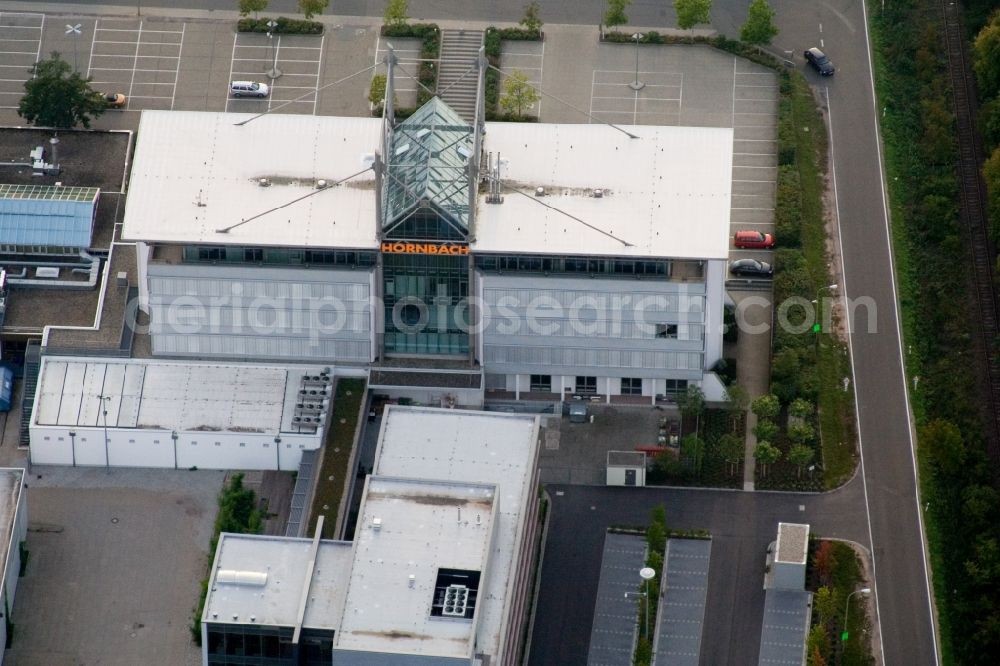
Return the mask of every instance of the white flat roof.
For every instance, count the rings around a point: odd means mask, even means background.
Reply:
[[[540,186],[548,193],[540,200],[585,222],[579,221],[508,190],[502,204],[486,204],[484,194],[479,195],[473,250],[489,252],[641,256],[724,260],[728,256],[733,136],[732,128],[638,126],[627,129],[641,138],[633,139],[608,126],[587,124],[489,123],[483,147],[507,162],[502,173],[505,185],[531,194]],[[361,155],[379,150],[380,119],[269,114],[240,127],[234,124],[251,115],[209,112],[142,111],[122,233],[125,240],[264,246],[376,248],[376,196],[372,172],[241,225],[225,234],[217,231],[316,191],[315,180],[337,181],[362,169]],[[271,187],[259,187],[259,178],[269,178]],[[603,190],[602,198],[592,196],[594,188]]]
[[[809,524],[779,523],[775,557],[775,562],[806,564],[808,550]]]
[[[372,171],[224,233],[216,231],[315,192],[315,180],[324,179],[331,183],[363,170],[362,155],[377,149],[381,119],[269,114],[240,127],[234,123],[251,118],[252,114],[143,110],[141,117],[124,218],[123,239],[187,243],[312,247],[376,247],[374,176]],[[268,188],[258,185],[260,178],[268,178],[272,184]]]
[[[338,649],[418,654],[426,656],[470,658],[475,645],[476,616],[470,620],[431,615],[439,568],[480,572],[484,579],[490,552],[491,533],[496,502],[495,486],[371,476],[368,482],[355,535],[355,553],[347,589],[346,608],[337,641]],[[479,592],[477,607],[487,602],[486,594]]]
[[[299,606],[305,586],[309,586],[303,626],[311,628],[335,629],[340,625],[345,589],[344,583],[351,560],[351,542],[320,541],[311,580],[305,581],[313,540],[225,533],[221,534],[203,617],[203,621],[233,624],[251,624],[292,627],[296,624]],[[228,578],[245,582],[220,582],[219,571],[238,572],[238,576]]]
[[[406,507],[394,507],[379,496],[377,503],[363,506],[356,540],[359,545],[351,573],[342,628],[335,639],[339,648],[381,652],[403,652],[426,655],[468,655],[473,645],[490,654],[498,654],[515,554],[523,537],[521,528],[530,493],[535,492],[532,477],[537,454],[538,424],[536,416],[457,410],[391,406],[385,412],[371,484],[381,483],[379,476],[446,482],[413,485]],[[429,617],[426,587],[435,583],[423,578],[440,567],[478,569],[483,573],[475,616],[475,636],[463,634],[454,622]],[[470,492],[467,484],[495,485],[493,525],[487,526],[486,508],[476,512],[482,522],[476,527],[474,515],[464,515],[459,526],[456,506],[417,498],[439,495],[450,485],[461,497]],[[386,524],[377,536],[370,528],[375,512],[393,510],[391,515],[419,517],[402,532],[401,526]],[[422,639],[402,643],[394,630],[399,622]],[[392,612],[373,612],[373,599],[392,599]],[[487,528],[492,529],[492,556],[484,558],[482,538]],[[411,594],[407,588],[409,572],[419,576],[416,585],[425,589]],[[382,562],[365,554],[378,538]],[[389,559],[392,551],[383,543],[398,538],[400,554]],[[384,491],[390,486],[374,485]]]
[[[38,426],[101,427],[188,431],[291,432],[297,392],[303,375],[313,372],[309,369],[247,365],[138,360],[88,360],[46,356],[40,371],[33,421]],[[106,422],[101,408],[102,396],[108,398]]]
[[[477,212],[474,250],[489,252],[643,256],[701,259],[728,258],[733,136],[732,128],[642,126],[626,128],[640,138],[633,139],[607,125],[577,124],[490,123],[484,143],[486,150],[509,162],[501,174],[505,186],[528,193],[527,197],[506,190],[502,204],[485,204],[485,194],[481,195]],[[590,227],[538,202],[547,204],[586,222]],[[546,195],[532,202],[537,187],[545,187]],[[592,194],[596,188],[604,193],[599,199]],[[628,247],[605,233],[627,242]]]
[[[0,542],[0,576],[4,575],[9,564],[7,558],[14,535],[16,514],[23,486],[24,468],[0,468],[0,530],[3,536]]]

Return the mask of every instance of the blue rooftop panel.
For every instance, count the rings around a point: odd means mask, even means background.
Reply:
[[[87,248],[91,242],[95,210],[99,193],[99,188],[75,188],[46,186],[0,185],[0,245],[26,245],[72,247]]]

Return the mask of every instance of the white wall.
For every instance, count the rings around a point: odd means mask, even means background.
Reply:
[[[275,443],[275,433],[201,432],[177,432],[176,450],[170,431],[108,428],[107,433],[107,457],[103,428],[32,427],[30,431],[30,455],[33,464],[124,467],[226,469],[269,470],[297,470],[303,450],[319,448],[322,436],[282,432],[280,446]],[[76,434],[74,439],[69,436],[71,429]]]

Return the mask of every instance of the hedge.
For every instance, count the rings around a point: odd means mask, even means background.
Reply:
[[[265,33],[270,32],[276,34],[322,34],[324,30],[322,22],[282,17],[274,19],[266,18],[240,18],[237,25],[237,32]],[[273,31],[269,28],[268,23],[273,20],[277,24]]]
[[[418,23],[414,24],[383,25],[381,29],[381,35],[385,37],[408,38],[421,39],[420,65],[417,73],[417,77],[421,85],[417,92],[417,102],[415,108],[394,108],[394,115],[397,120],[410,116],[418,108],[431,99],[435,93],[437,86],[437,70],[435,62],[439,56],[441,35],[439,27],[433,23]]]

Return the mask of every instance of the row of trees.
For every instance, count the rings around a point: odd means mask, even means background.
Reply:
[[[312,18],[316,15],[321,14],[325,11],[329,4],[329,0],[298,0],[298,4],[299,10],[307,20]],[[269,3],[268,0],[238,0],[237,6],[240,15],[245,17],[253,13],[256,19],[259,12],[266,11]]]
[[[975,355],[970,331],[975,329],[970,310],[969,260],[957,208],[959,189],[955,171],[957,151],[946,55],[941,44],[939,2],[932,0],[885,3],[885,11],[872,16],[874,43],[882,66],[879,74],[884,136],[893,204],[894,245],[904,260],[900,273],[903,314],[908,353],[907,370],[920,378],[919,388],[911,393],[918,426],[918,446],[925,513],[945,662],[965,664],[992,663],[1000,652],[1000,503],[995,489],[997,476],[985,453],[980,390],[970,366]],[[994,14],[973,43],[974,68],[984,106],[979,117],[988,150],[994,153],[986,165],[986,177],[992,201],[996,201],[996,149],[1000,136],[994,129],[1000,76],[997,72],[1000,23]],[[995,1],[973,0],[981,17],[983,8],[995,9]],[[990,206],[995,229],[1000,211]]]
[[[769,45],[778,32],[774,22],[774,11],[766,0],[751,0],[748,9],[748,16],[740,31],[740,38],[743,42],[754,45]],[[678,27],[683,30],[693,29],[697,25],[710,23],[712,0],[673,0]],[[632,0],[608,0],[602,19],[602,25],[611,28],[628,24],[629,20],[626,10],[632,4]]]

